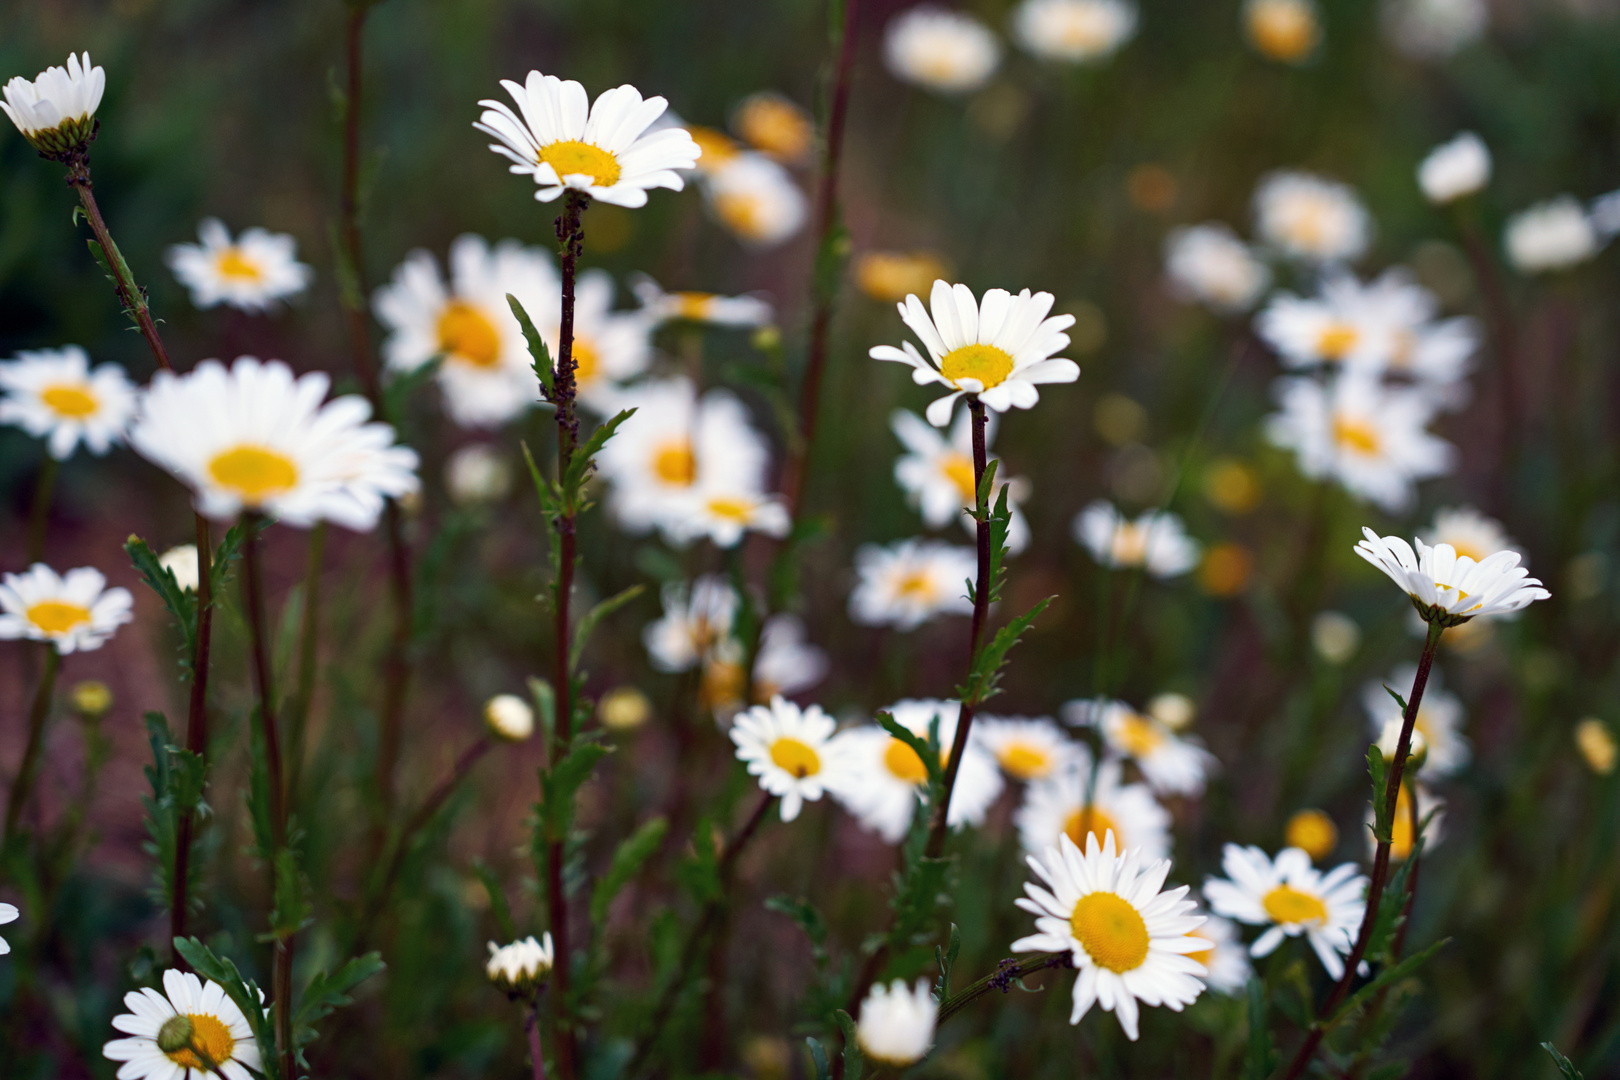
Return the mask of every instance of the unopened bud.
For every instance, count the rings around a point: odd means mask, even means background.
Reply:
[[[496,738],[515,743],[527,740],[534,732],[534,712],[530,705],[521,698],[510,694],[501,694],[489,699],[484,708],[484,719],[489,730]]]
[[[189,1049],[194,1033],[194,1027],[189,1017],[183,1014],[177,1014],[164,1021],[156,1035],[156,1043],[159,1050],[170,1055]]]

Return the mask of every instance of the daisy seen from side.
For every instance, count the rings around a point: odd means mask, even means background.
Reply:
[[[1354,191],[1346,185],[1306,172],[1286,170],[1268,174],[1260,183],[1253,198],[1259,238],[1285,256],[1309,263],[1321,264],[1353,260],[1363,254],[1371,241],[1372,220]]]
[[[515,998],[530,999],[554,967],[555,954],[552,937],[547,931],[539,941],[533,936],[501,946],[492,941],[487,943],[489,956],[485,964],[486,975],[495,986]]]
[[[969,16],[928,4],[923,4],[905,10],[891,19],[884,31],[883,51],[886,67],[898,79],[940,94],[963,94],[977,89],[986,83],[999,64],[1001,49],[997,38],[984,24]]]
[[[1331,978],[1338,979],[1343,975],[1343,956],[1350,952],[1364,913],[1364,897],[1367,881],[1351,862],[1324,873],[1317,871],[1305,851],[1285,847],[1274,859],[1256,846],[1225,845],[1222,866],[1227,878],[1208,878],[1202,892],[1214,912],[1240,922],[1267,928],[1249,949],[1254,958],[1269,955],[1287,938],[1304,935]]]
[[[726,581],[717,575],[704,575],[691,584],[675,583],[664,586],[662,593],[663,615],[643,629],[643,641],[653,665],[661,671],[675,673],[694,669],[719,643],[730,637],[739,602],[736,593]]]
[[[1136,34],[1139,13],[1135,5],[1124,0],[1024,0],[1013,12],[1013,32],[1019,43],[1033,55],[1046,59],[1073,62],[1091,61],[1111,56]]]
[[[164,258],[178,280],[189,290],[195,306],[206,309],[223,303],[247,312],[264,312],[307,288],[313,276],[312,268],[296,260],[297,242],[291,235],[274,233],[258,227],[248,228],[233,240],[226,226],[216,218],[205,219],[199,225],[199,243],[171,245]]]
[[[95,455],[105,454],[114,444],[123,440],[136,409],[137,390],[119,366],[108,362],[91,368],[88,354],[77,345],[56,349],[19,352],[14,360],[0,363],[0,424],[12,424],[46,441],[48,453],[57,460],[67,460],[81,444]]]
[[[1221,314],[1237,314],[1252,308],[1270,285],[1272,276],[1269,266],[1227,226],[1221,223],[1205,223],[1174,230],[1168,238],[1166,248],[1166,272],[1172,292],[1182,298],[1201,303]]]
[[[1457,553],[1451,545],[1443,543],[1432,547],[1414,538],[1415,549],[1399,536],[1380,536],[1364,526],[1364,539],[1355,546],[1356,553],[1379,569],[1406,592],[1425,621],[1450,627],[1477,617],[1515,612],[1551,595],[1521,564],[1519,552],[1509,550],[1496,551],[1479,560]]]
[[[655,324],[682,322],[724,327],[753,328],[771,325],[774,320],[774,313],[770,303],[756,296],[728,296],[705,292],[685,291],[667,292],[653,279],[646,275],[640,275],[632,281],[632,289],[644,312]]]
[[[5,903],[0,903],[0,925],[5,925],[17,921],[20,917],[19,909],[13,905]],[[0,938],[0,955],[7,955],[10,951],[10,947],[4,938]]]
[[[970,614],[973,606],[966,597],[967,583],[977,574],[977,556],[973,549],[915,537],[884,546],[873,544],[864,545],[855,553],[856,584],[850,595],[849,609],[852,620],[863,625],[891,625],[900,630],[911,630],[941,614]]]
[[[65,67],[51,66],[31,81],[19,76],[8,81],[0,92],[4,98],[0,106],[27,141],[43,154],[53,158],[82,147],[93,137],[95,127],[94,116],[105,92],[105,72],[100,66],[93,66],[87,53],[80,55],[69,54]]]
[[[129,1012],[113,1018],[112,1027],[128,1036],[108,1042],[102,1050],[106,1058],[124,1063],[117,1072],[121,1080],[207,1080],[217,1074],[232,1080],[252,1080],[249,1070],[262,1071],[262,1060],[248,1020],[219,984],[200,980],[196,975],[171,969],[163,974],[163,993],[149,987],[125,994],[124,1003]]]
[[[835,721],[815,704],[802,708],[777,695],[767,705],[755,706],[737,715],[729,734],[737,748],[736,755],[767,793],[781,797],[780,816],[785,823],[797,818],[805,801],[816,801],[850,779],[848,745],[838,739]]]
[[[96,568],[80,567],[60,576],[46,564],[36,563],[22,574],[7,573],[0,580],[0,639],[22,639],[47,642],[61,655],[96,650],[115,634],[119,626],[133,621],[133,596],[123,587],[108,588],[105,576]]]
[[[938,1014],[938,1003],[934,998],[929,980],[919,980],[913,988],[898,978],[889,984],[877,983],[862,1002],[856,1027],[856,1037],[862,1053],[869,1059],[891,1068],[903,1067],[922,1060],[932,1048]]]

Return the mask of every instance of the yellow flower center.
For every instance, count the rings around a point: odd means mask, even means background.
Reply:
[[[973,379],[979,382],[984,390],[988,390],[1002,383],[1012,372],[1014,366],[1012,356],[998,347],[977,343],[962,346],[949,352],[941,359],[941,373],[949,380],[956,383],[963,379]]]
[[[279,452],[255,445],[241,445],[215,456],[209,463],[209,472],[215,483],[235,491],[248,505],[256,505],[295,486],[299,476],[297,466],[287,457]]]
[[[711,170],[737,157],[739,153],[736,143],[728,136],[721,132],[712,128],[695,126],[688,128],[688,132],[700,149],[699,166],[705,170]]]
[[[896,584],[896,591],[898,598],[932,603],[939,591],[931,574],[924,570],[914,570],[903,575]]]
[[[926,766],[916,751],[900,740],[891,738],[883,759],[886,767],[896,778],[912,784],[924,784],[928,778]],[[946,761],[948,756],[942,753],[942,766]]]
[[[1256,47],[1269,58],[1287,62],[1300,60],[1311,52],[1317,44],[1319,29],[1314,15],[1302,0],[1263,0],[1249,8],[1249,30]]]
[[[770,222],[765,200],[751,193],[728,192],[716,196],[714,205],[716,213],[727,226],[740,235],[749,239],[762,239],[768,234]]]
[[[1029,780],[1044,777],[1050,773],[1052,766],[1052,756],[1043,748],[1028,743],[1012,742],[1003,747],[998,756],[998,760],[1005,771],[1021,780]]]
[[[1075,904],[1070,921],[1073,934],[1096,964],[1116,973],[1123,973],[1140,967],[1147,957],[1150,941],[1144,919],[1130,902],[1112,892],[1094,892],[1080,898]]]
[[[1286,828],[1285,837],[1287,845],[1303,850],[1314,859],[1322,859],[1331,853],[1337,841],[1337,830],[1331,819],[1323,811],[1311,809],[1300,811],[1291,817]]]
[[[677,318],[700,322],[706,320],[710,317],[714,302],[717,298],[714,294],[697,292],[682,292],[672,294],[675,302]]]
[[[206,1014],[186,1014],[192,1025],[190,1044],[196,1046],[209,1060],[206,1066],[190,1048],[169,1051],[165,1054],[171,1061],[185,1069],[195,1070],[201,1075],[211,1072],[210,1065],[216,1067],[232,1059],[236,1042],[226,1025],[216,1017]]]
[[[764,151],[789,160],[795,160],[803,156],[810,148],[814,133],[811,125],[801,111],[790,102],[768,96],[761,96],[752,99],[739,111],[736,122],[738,130],[746,140]]]
[[[619,182],[621,170],[618,160],[612,153],[580,140],[562,140],[541,147],[538,153],[539,162],[551,165],[560,179],[575,175],[588,175],[595,186],[609,187]]]
[[[89,387],[84,384],[57,384],[45,388],[40,395],[42,402],[60,416],[70,419],[80,419],[95,414],[99,407],[99,402],[91,393]]]
[[[1391,831],[1391,858],[1403,861],[1410,857],[1414,842],[1414,838],[1411,820],[1412,808],[1407,786],[1403,783],[1398,793],[1396,809]]]
[[[696,469],[695,455],[690,441],[684,438],[662,444],[653,455],[653,471],[662,482],[676,486],[689,486],[695,481]]]
[[[1485,556],[1483,552],[1471,545],[1464,543],[1459,543],[1454,540],[1450,542],[1457,556],[1470,558],[1477,563],[1483,560]]]
[[[1107,45],[1110,40],[1108,21],[1093,9],[1078,9],[1067,12],[1063,21],[1057,28],[1057,37],[1059,44],[1073,51],[1093,52]]]
[[[1339,416],[1334,418],[1332,425],[1333,438],[1340,449],[1367,456],[1375,456],[1381,452],[1381,436],[1373,425],[1363,420]]]
[[[1317,350],[1323,359],[1333,361],[1342,360],[1354,349],[1359,340],[1359,332],[1355,327],[1345,323],[1333,323],[1323,329],[1318,338]]]
[[[1113,831],[1116,847],[1124,845],[1124,838],[1118,825],[1110,815],[1096,806],[1088,806],[1073,811],[1066,820],[1064,831],[1081,850],[1085,850],[1087,836],[1094,836],[1100,848],[1105,842],[1107,833]]]
[[[800,778],[815,775],[821,771],[820,757],[814,749],[804,742],[796,738],[783,736],[771,745],[770,754],[773,763],[795,777]]]
[[[1326,923],[1328,916],[1326,907],[1320,898],[1285,885],[1279,885],[1268,892],[1262,899],[1262,904],[1269,917],[1277,923],[1285,924]]]
[[[451,360],[458,361],[480,368],[492,368],[498,364],[501,356],[501,342],[499,332],[485,313],[472,304],[457,300],[447,305],[438,320],[436,330],[440,350]]]
[[[258,264],[246,258],[240,248],[234,245],[224,249],[217,258],[216,270],[222,277],[243,282],[260,282],[264,276],[262,269]]]
[[[751,503],[740,499],[723,497],[709,499],[707,506],[708,511],[713,515],[720,518],[742,524],[746,524],[750,519],[753,507]]]
[[[1123,566],[1139,565],[1146,560],[1148,545],[1148,530],[1131,522],[1122,522],[1116,527],[1111,546],[1111,553],[1115,562]]]
[[[952,452],[945,455],[940,464],[940,468],[947,478],[956,485],[964,503],[975,503],[977,494],[974,467],[971,459],[965,455]]]
[[[1128,755],[1140,759],[1150,756],[1165,742],[1165,735],[1153,721],[1133,713],[1126,716],[1120,721],[1114,734],[1116,740]]]
[[[59,634],[64,633],[76,626],[90,621],[91,613],[86,607],[55,600],[47,600],[31,606],[26,611],[26,616],[34,625],[47,634]]]

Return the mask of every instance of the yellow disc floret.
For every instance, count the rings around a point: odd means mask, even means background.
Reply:
[[[621,169],[618,161],[612,153],[580,140],[563,140],[541,147],[538,153],[539,162],[551,165],[560,179],[573,175],[586,175],[591,177],[594,186],[609,187],[620,181]]]
[[[947,353],[941,360],[940,369],[945,378],[956,384],[963,379],[973,379],[980,383],[983,390],[988,390],[1004,382],[1014,369],[1013,356],[996,346],[975,343],[962,346]]]
[[[248,504],[256,505],[295,486],[300,472],[293,461],[280,452],[256,445],[240,445],[215,456],[209,463],[209,473],[215,482],[234,491]]]
[[[797,738],[785,736],[776,740],[771,746],[770,754],[772,762],[798,779],[818,774],[821,769],[820,757],[812,747]]]
[[[60,384],[46,387],[40,394],[41,401],[49,408],[60,416],[70,419],[79,419],[92,415],[97,412],[100,405],[87,386],[80,384]]]
[[[30,606],[26,611],[27,619],[46,634],[59,634],[67,632],[76,626],[90,621],[91,613],[86,607],[56,600],[47,600]]]
[[[497,329],[484,312],[475,306],[462,301],[451,301],[438,318],[436,329],[439,347],[448,358],[480,368],[492,368],[498,364],[501,356],[501,340]]]
[[[1262,905],[1269,916],[1277,923],[1285,924],[1326,923],[1328,914],[1325,904],[1316,896],[1284,884],[1271,889],[1262,899]]]
[[[1130,902],[1112,892],[1094,892],[1080,898],[1076,903],[1070,918],[1072,933],[1096,964],[1118,974],[1139,968],[1148,956],[1150,939],[1144,920],[1138,911]]]

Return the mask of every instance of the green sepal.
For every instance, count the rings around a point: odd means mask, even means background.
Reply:
[[[588,640],[602,620],[638,597],[646,589],[643,584],[635,584],[617,594],[594,605],[575,627],[569,658],[569,671],[576,671]]]

